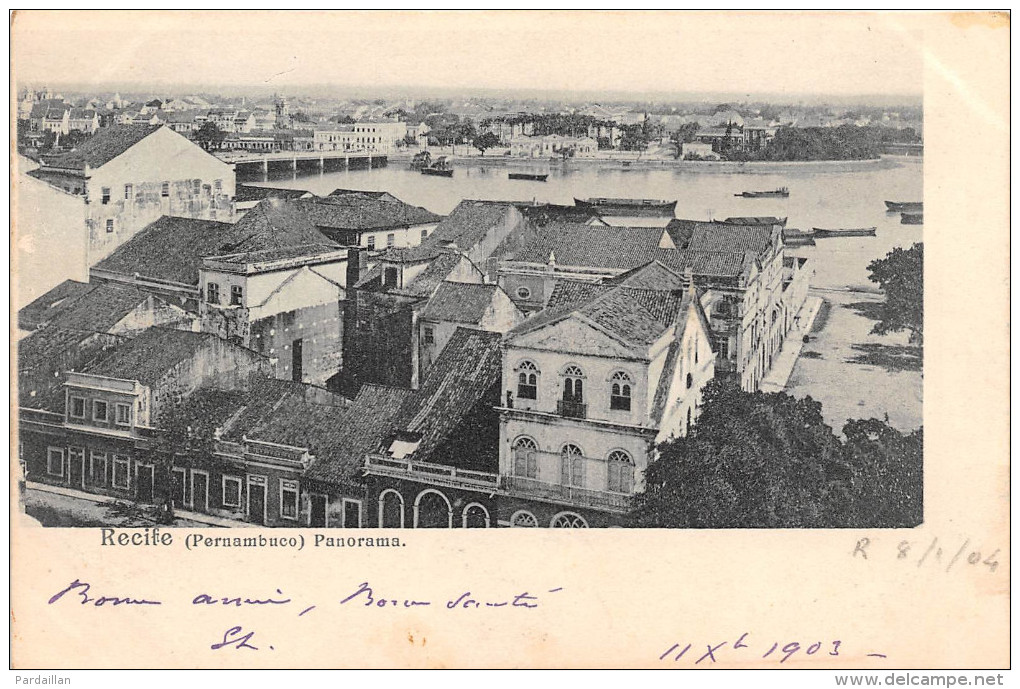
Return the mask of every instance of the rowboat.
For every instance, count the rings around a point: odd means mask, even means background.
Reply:
[[[453,177],[453,169],[450,165],[446,156],[439,156],[435,162],[425,167],[420,170],[422,174],[427,175],[449,177]]]
[[[722,221],[724,224],[745,225],[774,225],[785,226],[787,222],[787,217],[763,216],[742,216],[738,217],[729,217]]]
[[[544,174],[517,172],[508,172],[508,178],[512,180],[546,181],[548,177],[548,173]]]
[[[778,188],[780,189],[765,191],[747,191],[733,195],[740,197],[747,198],[758,198],[781,197],[785,198],[789,196],[789,189],[785,187]]]
[[[885,203],[889,212],[919,212],[923,210],[923,202],[896,202],[887,200]]]
[[[677,200],[672,201],[652,199],[638,199],[594,197],[582,200],[574,198],[575,206],[597,209],[602,215],[639,216],[674,216]]]
[[[901,224],[911,224],[918,225],[923,224],[923,213],[919,212],[915,213],[901,213]]]
[[[813,228],[813,236],[817,238],[854,237],[859,236],[875,236],[877,228],[873,226],[864,228],[841,228],[835,229]]]
[[[807,233],[797,229],[784,229],[783,232],[784,243],[788,246],[811,246],[815,245],[815,241],[814,237],[811,233]]]

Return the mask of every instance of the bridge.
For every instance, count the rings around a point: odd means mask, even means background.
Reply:
[[[265,182],[271,177],[293,176],[356,169],[371,169],[387,166],[388,160],[387,155],[361,151],[352,152],[334,151],[293,151],[259,152],[233,151],[235,152],[218,152],[214,154],[220,160],[233,166],[238,176],[248,180],[260,179]]]

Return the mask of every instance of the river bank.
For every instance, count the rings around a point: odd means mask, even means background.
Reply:
[[[906,164],[920,164],[924,159],[913,156],[884,155],[877,159],[858,160],[804,161],[689,161],[670,157],[656,158],[625,157],[618,154],[591,158],[571,158],[566,160],[538,158],[523,158],[500,155],[457,154],[441,149],[431,149],[434,158],[443,154],[455,165],[466,165],[480,167],[497,167],[550,170],[580,170],[594,167],[619,171],[668,169],[684,172],[701,172],[739,174],[771,174],[795,171],[808,171],[824,173],[880,170],[896,168]],[[399,153],[388,155],[388,162],[393,165],[410,164],[413,156]]]

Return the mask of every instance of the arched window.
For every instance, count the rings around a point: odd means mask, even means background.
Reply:
[[[394,490],[390,489],[383,492],[379,498],[379,524],[380,528],[404,528],[404,506],[402,496]]]
[[[689,390],[692,387],[693,383],[693,376],[691,373],[687,373],[686,378],[686,386]]]
[[[518,368],[518,389],[517,394],[518,398],[528,399],[537,400],[537,380],[540,372],[537,367],[533,362],[525,360],[521,362]]]
[[[572,365],[565,369],[563,375],[564,379],[563,390],[563,401],[579,403],[583,403],[583,381],[584,375],[579,367]]]
[[[414,510],[414,528],[452,528],[452,508],[448,499],[441,492],[431,489],[421,491],[415,501]]]
[[[621,450],[617,450],[610,453],[608,457],[608,491],[629,494],[633,492],[634,472],[634,463],[629,454]]]
[[[514,441],[514,475],[517,476],[531,478],[537,478],[537,444],[530,438],[523,436]]]
[[[686,417],[686,426],[687,432],[689,434],[692,421],[692,411],[690,407],[688,407]]]
[[[588,528],[588,524],[581,516],[571,512],[562,512],[553,517],[551,524],[551,528]]]
[[[521,528],[535,528],[539,525],[536,518],[532,513],[525,511],[519,511],[514,513],[510,521],[512,527]]]
[[[488,528],[490,524],[489,514],[485,507],[478,503],[471,503],[465,507],[462,516],[462,522],[463,528]]]
[[[614,410],[631,410],[631,399],[632,381],[628,374],[619,370],[611,376],[610,404],[610,408]]]
[[[561,450],[561,483],[565,486],[583,487],[584,483],[584,463],[585,459],[581,450],[578,446],[571,444],[565,444]]]

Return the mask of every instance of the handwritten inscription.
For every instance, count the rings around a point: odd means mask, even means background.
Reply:
[[[842,640],[817,640],[808,642],[792,641],[785,642],[772,640],[760,642],[756,639],[752,639],[750,632],[744,632],[735,641],[725,640],[714,643],[675,643],[659,656],[659,661],[692,665],[710,665],[720,662],[747,662],[755,659],[774,660],[781,664],[800,654],[804,657],[821,656],[837,657],[841,655]],[[866,657],[887,658],[883,653],[868,653]]]
[[[107,605],[117,606],[122,605],[163,605],[160,601],[124,596],[90,596],[91,584],[76,579],[65,588],[49,598],[48,604],[55,604],[66,595],[72,594],[70,600],[78,600],[79,604],[100,607]]]
[[[915,541],[900,539],[893,548],[890,544],[880,545],[877,540],[869,537],[858,538],[852,553],[852,557],[867,560],[871,557],[884,555],[914,564],[917,568],[928,567],[940,569],[947,573],[956,567],[982,568],[991,573],[996,572],[999,566],[999,548],[983,551],[974,545],[969,537],[958,541],[941,541],[939,537],[934,537],[929,541]]]

